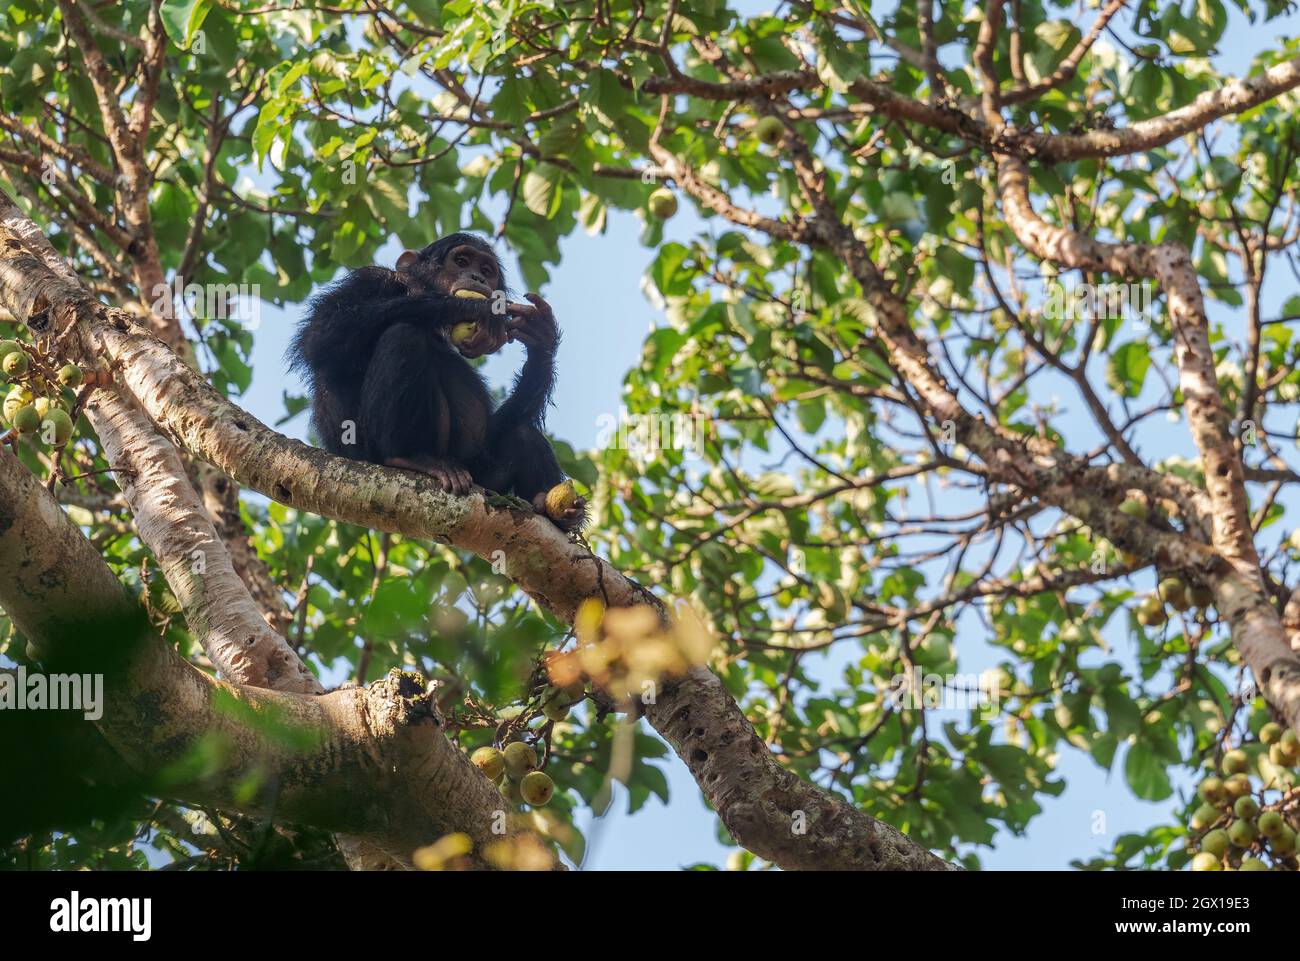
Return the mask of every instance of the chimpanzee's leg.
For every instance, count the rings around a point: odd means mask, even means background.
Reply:
[[[538,512],[545,514],[565,531],[579,528],[585,519],[585,500],[579,497],[573,507],[557,518],[548,514],[545,507],[546,494],[565,479],[553,449],[545,435],[531,424],[518,424],[502,434],[488,454],[471,468],[476,482],[487,489],[512,494],[531,503]]]
[[[409,324],[396,324],[386,329],[377,343],[363,380],[356,428],[357,456],[377,463],[429,473],[447,490],[457,494],[467,493],[472,483],[467,469],[446,459],[451,418],[456,412],[449,410],[439,371],[441,357],[433,347],[429,330]]]

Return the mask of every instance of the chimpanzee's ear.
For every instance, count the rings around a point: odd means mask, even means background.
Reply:
[[[418,253],[406,249],[398,258],[396,262],[396,269],[400,271],[408,269],[411,265],[415,263],[418,258]]]

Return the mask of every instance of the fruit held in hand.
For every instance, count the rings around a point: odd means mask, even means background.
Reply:
[[[754,128],[754,133],[758,140],[768,146],[776,146],[783,140],[785,133],[784,125],[777,117],[767,116],[759,120]]]
[[[73,388],[81,385],[84,379],[83,373],[80,367],[74,364],[66,364],[59,370],[58,377],[60,384],[66,387]]]
[[[3,367],[4,373],[10,376],[20,376],[26,373],[29,368],[29,363],[27,355],[24,351],[19,350],[9,353],[3,360]]]
[[[487,746],[477,749],[471,756],[471,760],[485,776],[494,781],[498,779],[505,770],[505,758],[501,751],[493,747]]]
[[[472,322],[465,322],[453,326],[450,332],[450,339],[453,345],[459,347],[468,341],[475,333],[477,329],[477,325]]]
[[[546,512],[552,519],[561,519],[575,505],[577,498],[577,493],[572,480],[566,480],[551,488],[546,495]]]
[[[678,209],[678,201],[674,192],[667,188],[658,188],[650,194],[647,203],[647,208],[651,215],[660,220],[666,220],[675,215]]]
[[[479,291],[464,288],[454,291],[453,296],[462,299],[471,299],[480,300],[487,299],[486,295]]]
[[[515,781],[520,781],[528,774],[536,770],[538,766],[538,761],[536,753],[531,746],[523,742],[517,741],[507,745],[504,750],[504,762],[507,775]]]
[[[520,783],[520,792],[525,802],[534,807],[542,806],[548,803],[554,792],[554,783],[550,777],[541,771],[533,771],[525,776]]]

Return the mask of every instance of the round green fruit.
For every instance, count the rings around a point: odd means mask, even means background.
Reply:
[[[520,740],[506,745],[504,752],[504,762],[506,772],[510,778],[516,781],[522,780],[527,774],[536,770],[538,766],[538,761],[536,753],[532,747]]]
[[[1267,838],[1274,839],[1282,836],[1287,827],[1285,820],[1277,811],[1269,810],[1260,815],[1257,822],[1260,832]]]
[[[21,406],[12,416],[12,423],[16,431],[21,434],[33,434],[40,428],[41,418],[34,405]]]
[[[668,219],[675,215],[678,210],[678,201],[674,192],[667,188],[658,188],[650,194],[647,203],[647,209],[653,217],[662,220]]]
[[[1137,608],[1136,618],[1142,626],[1159,626],[1167,622],[1167,613],[1164,606],[1156,596],[1148,595]]]
[[[51,407],[41,421],[41,435],[43,440],[52,446],[62,446],[66,444],[73,434],[73,423],[68,413],[57,407]]]
[[[1280,724],[1271,721],[1264,724],[1259,731],[1259,740],[1266,745],[1272,745],[1279,742],[1283,734],[1283,729]]]
[[[1268,866],[1262,861],[1253,857],[1246,857],[1242,859],[1239,869],[1241,871],[1269,871]]]
[[[1253,797],[1247,795],[1238,798],[1233,805],[1233,812],[1238,818],[1247,819],[1253,819],[1259,812],[1259,805]]]
[[[84,375],[80,367],[74,364],[66,364],[59,370],[58,377],[60,384],[69,388],[74,388],[79,386],[83,383]]]
[[[1225,753],[1221,762],[1221,768],[1224,774],[1233,775],[1245,773],[1249,767],[1249,758],[1243,750],[1233,748]]]
[[[1223,781],[1215,776],[1209,776],[1198,786],[1198,794],[1202,800],[1210,804],[1219,805],[1225,801],[1227,796]]]
[[[498,779],[505,770],[505,759],[502,751],[490,746],[478,748],[471,756],[471,760],[485,776],[494,781]]]
[[[1205,852],[1201,852],[1193,857],[1191,863],[1191,870],[1196,871],[1221,871],[1222,867],[1220,859],[1212,854]]]
[[[11,353],[22,350],[21,344],[14,340],[5,339],[7,340],[0,340],[0,362]]]
[[[754,127],[754,134],[759,141],[768,146],[777,146],[785,137],[785,128],[781,120],[773,116],[766,116],[759,120]]]
[[[1243,819],[1239,819],[1232,822],[1228,829],[1228,836],[1233,845],[1240,848],[1247,848],[1254,842],[1258,833],[1253,822]]]
[[[1181,612],[1188,610],[1190,606],[1187,596],[1186,584],[1180,578],[1166,578],[1159,583],[1158,592],[1161,599],[1175,610]]]
[[[1201,851],[1210,853],[1217,858],[1222,858],[1227,852],[1231,843],[1227,832],[1222,829],[1216,829],[1209,832],[1201,839],[1200,846]]]
[[[560,698],[552,698],[543,706],[543,714],[550,721],[557,722],[565,720],[569,713],[570,708],[567,700]]]
[[[4,357],[2,364],[4,373],[12,377],[17,377],[26,374],[29,368],[29,362],[27,354],[23,351],[19,350],[11,353]]]
[[[520,792],[525,802],[534,807],[545,806],[554,794],[554,783],[550,777],[541,771],[534,771],[527,774],[520,783]]]
[[[1275,837],[1269,838],[1269,847],[1276,854],[1280,856],[1288,856],[1296,852],[1297,837],[1296,832],[1288,825],[1284,825],[1283,831]]]
[[[1220,818],[1221,812],[1214,806],[1207,804],[1203,804],[1194,811],[1189,822],[1192,829],[1198,831],[1204,830]]]

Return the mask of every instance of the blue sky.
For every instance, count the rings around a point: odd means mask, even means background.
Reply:
[[[541,292],[552,304],[565,335],[559,355],[559,380],[548,424],[553,433],[580,448],[595,445],[600,415],[617,412],[624,373],[637,361],[646,332],[665,319],[641,294],[641,277],[654,252],[639,245],[640,221],[632,214],[611,212],[606,232],[597,238],[579,232],[561,241],[562,261],[552,272],[552,283]],[[1088,759],[1071,751],[1063,755],[1058,771],[1070,784],[1063,798],[1043,798],[1044,810],[1024,839],[1001,835],[994,851],[980,851],[987,868],[1065,868],[1071,858],[1095,855],[1126,830],[1145,828],[1162,819],[1174,802],[1152,805],[1135,800],[1124,785],[1119,760],[1112,774],[1100,770]],[[714,816],[706,809],[686,767],[674,758],[668,771],[673,800],[666,806],[653,799],[634,817],[623,815],[624,805],[617,801],[598,829],[583,823],[592,844],[587,869],[672,869],[702,860],[720,864],[729,850],[716,841]],[[302,391],[285,369],[283,355],[301,307],[283,311],[264,304],[253,355],[254,382],[240,402],[267,424],[282,416],[281,390]],[[1217,61],[1222,70],[1244,73],[1256,52],[1297,31],[1296,15],[1266,26],[1249,26],[1235,9],[1228,37],[1234,42]],[[958,640],[962,672],[977,671],[994,662],[977,622],[963,623]],[[1194,457],[1185,428],[1179,426],[1142,437],[1144,454],[1159,456],[1175,453]],[[489,361],[487,372],[494,384],[508,385],[522,358],[522,349],[514,344]],[[706,226],[685,203],[680,214],[668,223],[665,240],[686,241]],[[845,660],[858,656],[855,649],[826,655],[818,674],[833,689]],[[1117,618],[1106,638],[1122,658],[1132,646]],[[1081,448],[1095,432],[1081,415],[1071,441]],[[305,436],[305,415],[280,428],[298,437]],[[392,264],[400,250],[395,241],[383,250],[378,262]],[[1231,313],[1214,313],[1235,335],[1240,323]],[[1289,287],[1270,291],[1269,307],[1295,291]],[[1105,834],[1091,833],[1098,810],[1106,816]],[[1063,385],[1060,396],[1073,410],[1083,409]],[[746,13],[771,6],[762,2],[735,5]]]

